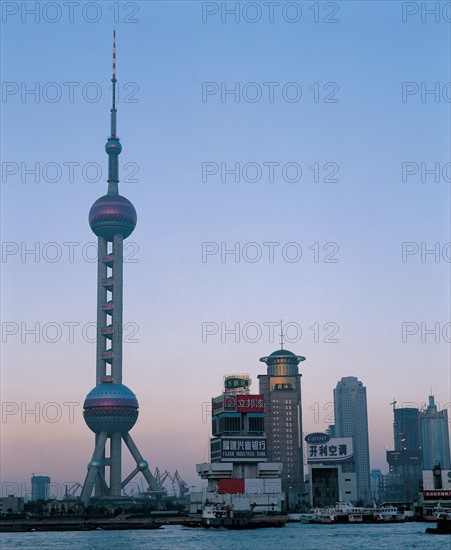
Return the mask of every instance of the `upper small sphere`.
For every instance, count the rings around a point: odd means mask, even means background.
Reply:
[[[137,222],[137,216],[136,211],[132,203],[124,197],[118,194],[107,194],[96,200],[92,206],[89,213],[89,222],[92,230],[97,236],[105,238],[109,241],[113,240],[114,235],[121,234],[125,240],[133,231]]]
[[[122,384],[104,383],[98,385],[92,389],[85,399],[83,415],[88,427],[95,433],[107,432],[108,434],[117,433],[126,434],[134,425],[138,417],[138,402],[134,393],[126,386]]]
[[[105,150],[107,154],[119,155],[120,154],[122,150],[122,146],[118,138],[109,138],[105,146]]]

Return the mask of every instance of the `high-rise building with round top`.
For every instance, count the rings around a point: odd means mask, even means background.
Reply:
[[[282,490],[288,495],[288,508],[295,509],[302,505],[305,500],[304,485],[301,385],[301,376],[298,365],[306,358],[283,348],[283,340],[280,349],[275,351],[268,356],[259,359],[267,365],[267,373],[258,376],[260,393],[264,395],[265,405],[265,427],[268,443],[268,461],[283,464],[282,475]]]
[[[82,502],[87,506],[94,490],[95,497],[120,498],[124,487],[141,471],[149,486],[148,491],[161,494],[161,489],[149,469],[148,464],[143,458],[129,433],[137,421],[139,404],[135,394],[126,386],[122,384],[123,270],[123,241],[134,231],[137,221],[137,215],[133,204],[119,193],[118,157],[123,148],[116,134],[116,50],[114,33],[113,44],[112,106],[111,111],[111,133],[105,147],[108,158],[108,192],[94,202],[89,213],[89,223],[98,240],[97,279],[97,320],[98,334],[96,346],[96,385],[88,394],[84,402],[84,418],[88,426],[95,434],[95,446],[81,494]],[[122,476],[122,440],[126,444],[136,463],[136,467],[123,481]],[[106,443],[110,441],[108,457]]]

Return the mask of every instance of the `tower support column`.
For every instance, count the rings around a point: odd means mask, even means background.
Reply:
[[[113,293],[113,302],[115,306],[113,312],[113,324],[114,330],[112,350],[113,348],[112,374],[114,383],[118,384],[122,384],[122,343],[123,321],[123,236],[120,234],[115,234],[113,241],[113,250],[114,258],[112,275],[114,279]]]
[[[106,314],[103,310],[103,306],[107,300],[107,289],[103,286],[102,282],[107,276],[107,265],[103,262],[103,258],[107,255],[107,243],[106,239],[102,237],[98,237],[98,242],[97,255],[98,253],[97,264],[98,269],[97,278],[97,334],[96,357],[96,384],[100,384],[102,379],[106,374],[105,360],[101,357],[106,349],[106,339],[101,333],[101,329],[106,326]]]
[[[95,483],[99,468],[102,464],[102,458],[104,454],[105,445],[108,437],[107,432],[101,432],[98,436],[96,445],[91,461],[88,466],[88,471],[85,480],[80,498],[85,506],[88,504]]]
[[[121,449],[122,437],[120,433],[116,433],[111,435],[110,462],[110,495],[113,497],[120,497],[121,493]]]

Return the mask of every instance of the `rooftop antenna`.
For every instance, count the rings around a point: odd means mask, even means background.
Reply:
[[[283,348],[283,322],[284,321],[280,320],[280,330],[281,328],[280,337],[280,344],[282,350]]]

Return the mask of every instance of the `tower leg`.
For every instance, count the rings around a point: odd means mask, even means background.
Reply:
[[[136,462],[138,467],[142,472],[148,484],[151,491],[161,491],[161,489],[154,477],[148,468],[147,463],[143,458],[136,445],[131,437],[129,433],[122,436],[129,450]],[[145,464],[144,468],[141,466]]]
[[[120,497],[121,493],[121,449],[122,437],[120,433],[116,433],[111,435],[110,467],[110,495],[114,497]]]
[[[98,468],[98,475],[95,484],[95,491],[94,493],[96,497],[101,497],[104,493],[105,495],[105,490],[103,486],[102,488],[102,483],[99,483],[99,477],[103,478],[104,481],[105,477],[105,446],[103,449],[102,455],[100,459],[102,461],[102,465]],[[99,438],[99,434],[95,434],[95,446],[97,446],[97,443]]]
[[[101,469],[105,446],[108,436],[107,432],[101,432],[98,437],[95,449],[90,463],[88,466],[88,471],[85,480],[80,498],[85,506],[88,504],[94,487],[99,469]]]

